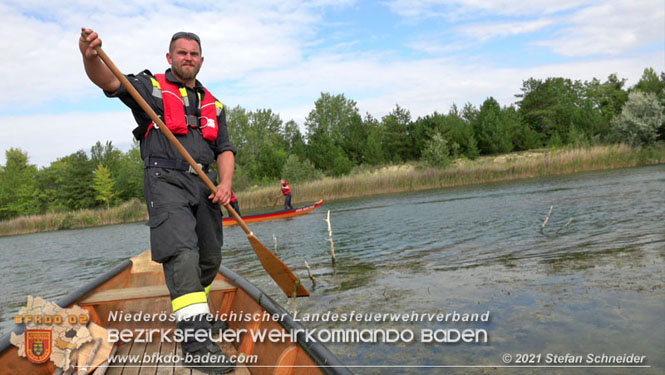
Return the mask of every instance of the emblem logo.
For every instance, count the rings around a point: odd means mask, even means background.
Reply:
[[[25,353],[28,360],[34,363],[43,363],[49,360],[52,352],[52,330],[43,330],[27,329],[24,331],[25,343]]]

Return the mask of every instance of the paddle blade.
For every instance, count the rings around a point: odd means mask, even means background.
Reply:
[[[302,284],[297,276],[271,251],[264,245],[251,233],[248,238],[256,254],[264,268],[286,295],[288,297],[293,297],[294,291],[296,292],[296,297],[308,296],[310,295],[306,288]]]

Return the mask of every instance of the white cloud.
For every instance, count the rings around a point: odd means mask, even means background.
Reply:
[[[567,0],[554,2],[547,0],[528,1],[508,0],[396,0],[386,3],[392,11],[410,21],[435,17],[441,17],[450,21],[452,29],[457,31],[462,41],[470,37],[477,41],[485,41],[495,38],[536,32],[545,27],[552,27],[556,30],[551,37],[533,42],[534,46],[546,47],[563,56],[580,56],[603,55],[614,56],[633,51],[647,44],[665,44],[665,3],[661,0],[613,0],[600,2],[583,0]],[[451,47],[439,46],[435,43],[428,44],[420,42],[413,45],[420,51],[448,51]],[[453,49],[463,41],[452,42]],[[541,16],[549,15],[546,19]]]
[[[550,19],[538,19],[536,20],[525,21],[507,22],[489,23],[466,25],[458,27],[457,31],[461,34],[476,40],[485,41],[496,38],[511,36],[528,33],[540,30],[552,24],[554,20]]]
[[[56,115],[32,115],[6,116],[0,117],[0,130],[4,135],[0,140],[0,149],[3,153],[0,157],[0,164],[4,164],[5,160],[4,151],[10,148],[18,148],[27,152],[31,163],[40,166],[47,166],[58,158],[63,157],[82,149],[87,152],[98,141],[104,142],[109,141],[126,152],[132,144],[132,135],[131,130],[136,126],[129,110],[120,112],[111,112],[91,113],[75,112]]]
[[[198,10],[191,11],[161,2],[149,3],[107,2],[94,6],[53,1],[46,3],[43,9],[30,2],[17,2],[0,4],[0,35],[12,35],[13,38],[0,38],[0,49],[11,52],[11,58],[3,60],[3,70],[13,73],[6,76],[6,85],[15,89],[0,92],[0,109],[27,106],[26,101],[38,96],[41,101],[74,99],[96,90],[85,77],[77,42],[81,27],[86,26],[98,31],[104,43],[103,48],[122,72],[137,72],[149,66],[154,72],[167,68],[165,55],[172,30],[189,30],[197,33],[202,37],[205,62],[200,79],[210,82],[241,78],[252,71],[288,64],[301,58],[302,46],[313,34],[312,25],[321,19],[315,8],[294,1],[279,3],[258,3],[258,13],[252,3],[234,2],[199,4]]]
[[[557,1],[545,0],[533,0],[529,1],[517,0],[390,0],[386,4],[395,14],[411,19],[442,17],[452,20],[457,20],[463,18],[475,18],[489,14],[513,16],[535,15],[540,16],[577,8],[593,2],[589,0],[561,0]]]
[[[353,2],[331,2],[305,3],[298,1],[198,2],[185,18],[183,8],[164,2],[40,2],[30,0],[0,2],[0,33],[15,37],[0,39],[0,49],[9,53],[0,66],[5,75],[5,88],[0,96],[0,133],[0,153],[12,146],[27,150],[33,163],[44,166],[79,149],[87,150],[97,141],[111,140],[116,146],[129,146],[134,122],[129,111],[115,100],[108,99],[85,78],[77,43],[80,26],[90,26],[99,31],[106,51],[124,72],[137,72],[147,67],[156,72],[166,67],[164,55],[172,32],[178,30],[195,31],[202,37],[205,60],[200,79],[228,106],[239,105],[248,109],[269,108],[280,114],[284,122],[294,118],[301,126],[321,92],[340,93],[356,101],[362,114],[368,112],[378,118],[390,112],[397,104],[411,111],[413,118],[437,111],[445,113],[454,102],[461,107],[466,101],[478,106],[490,95],[504,105],[513,103],[524,79],[557,76],[588,81],[594,77],[604,80],[611,72],[635,85],[645,67],[660,69],[665,65],[664,53],[639,50],[645,42],[662,40],[662,30],[653,30],[653,23],[663,25],[661,8],[613,1],[577,9],[585,1],[562,1],[553,5],[544,1],[528,2],[521,11],[517,1],[488,2],[474,1],[400,1],[422,11],[434,6],[457,6],[465,13],[477,8],[486,13],[533,15],[515,19],[496,18],[485,23],[474,19],[471,25],[459,23],[426,37],[408,36],[411,46],[433,54],[427,56],[406,54],[398,45],[390,45],[391,50],[371,49],[342,54],[329,47],[330,35],[318,32],[318,25],[326,22],[324,6],[353,6]],[[569,58],[557,64],[527,61],[519,67],[500,69],[497,60],[469,53],[468,39],[496,38],[556,28],[562,31],[537,43],[572,57],[579,50],[594,51],[609,43],[598,34],[612,35],[619,46],[614,54],[608,52],[583,59]],[[56,98],[63,102],[63,108],[49,112],[42,107],[43,103]],[[348,43],[343,50],[353,50],[355,39],[335,39],[336,44]],[[446,44],[435,41],[453,39],[453,31],[464,37]],[[91,110],[102,107],[104,111],[84,113],[71,108]],[[603,21],[616,28],[614,34],[603,28]],[[561,9],[569,10],[569,17],[556,13]],[[192,18],[202,21],[192,29]],[[326,31],[337,32],[328,22]],[[629,35],[639,35],[636,43]],[[0,157],[0,164],[4,164],[4,152]]]
[[[534,44],[551,48],[556,52],[565,56],[616,55],[636,50],[645,45],[656,43],[662,47],[665,42],[665,3],[659,0],[651,1],[617,1],[599,4],[582,9],[568,19],[568,25],[563,29],[558,37],[540,41]]]

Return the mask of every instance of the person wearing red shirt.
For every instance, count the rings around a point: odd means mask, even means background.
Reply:
[[[231,190],[231,194],[230,205],[236,212],[240,217],[241,215],[239,205],[237,198],[234,193],[233,190]]]
[[[291,204],[292,195],[290,186],[288,182],[283,179],[279,182],[281,182],[281,192],[284,196],[285,197],[284,206],[284,210],[292,210],[293,208]]]

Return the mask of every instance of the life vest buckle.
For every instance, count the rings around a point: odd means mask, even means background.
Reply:
[[[187,115],[186,118],[186,122],[188,127],[196,128],[200,126],[199,120],[198,120],[197,116],[191,115]]]

